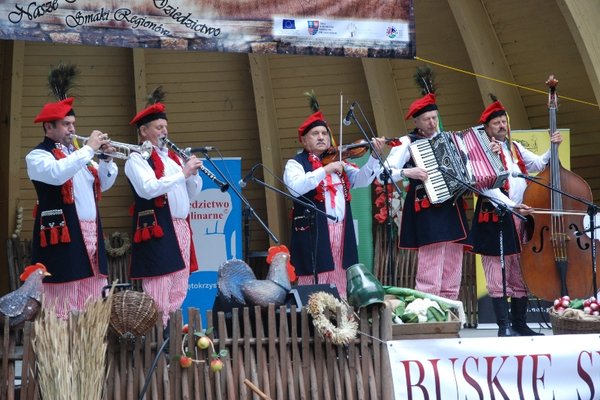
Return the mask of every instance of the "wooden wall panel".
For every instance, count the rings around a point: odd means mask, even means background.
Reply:
[[[74,105],[77,117],[76,124],[78,135],[87,136],[95,128],[109,133],[112,139],[121,142],[134,143],[133,131],[128,123],[134,113],[130,49],[106,47],[74,46],[27,42],[25,48],[25,58],[23,72],[23,105],[21,109],[22,138],[19,151],[21,156],[19,202],[24,209],[23,237],[31,237],[32,225],[32,209],[36,199],[35,191],[27,176],[24,158],[28,152],[43,139],[43,130],[39,124],[34,124],[33,120],[43,105],[56,100],[50,96],[47,84],[47,76],[51,66],[56,65],[61,61],[77,65],[80,71],[76,86],[72,92],[76,99]],[[132,197],[123,172],[123,161],[117,160],[120,169],[116,184],[104,194],[99,206],[105,232],[109,234],[116,231],[129,232],[131,228],[128,210]]]

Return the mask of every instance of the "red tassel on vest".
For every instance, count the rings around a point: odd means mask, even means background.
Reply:
[[[40,246],[43,248],[47,247],[47,241],[46,236],[45,229],[41,229],[40,232]]]
[[[50,229],[50,243],[51,245],[55,245],[59,243],[58,228],[57,226],[51,226]]]
[[[61,231],[61,243],[70,243],[71,241],[69,230],[67,226],[65,225],[63,225]]]

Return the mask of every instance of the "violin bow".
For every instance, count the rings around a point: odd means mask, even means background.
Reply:
[[[343,112],[343,93],[344,92],[340,91],[340,121],[339,125],[340,127],[339,129],[340,135],[338,147],[339,151],[339,161],[342,161],[342,154],[343,124],[343,117],[344,119]]]

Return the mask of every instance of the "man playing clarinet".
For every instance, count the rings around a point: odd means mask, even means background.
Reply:
[[[180,308],[187,294],[189,274],[198,269],[195,256],[189,219],[190,198],[195,196],[202,190],[202,180],[197,173],[203,162],[192,154],[186,162],[171,150],[165,147],[160,139],[168,135],[165,107],[160,101],[163,96],[162,91],[156,90],[153,94],[154,102],[135,116],[130,123],[137,127],[140,142],[148,140],[153,144],[153,151],[147,160],[137,153],[132,153],[125,165],[125,173],[134,190],[133,237],[130,277],[134,279],[142,279],[143,290],[155,300],[158,310],[163,313],[163,325],[167,326],[169,314]]]

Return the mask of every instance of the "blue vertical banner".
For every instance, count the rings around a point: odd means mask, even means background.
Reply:
[[[242,257],[242,211],[241,201],[237,195],[230,189],[224,192],[205,174],[198,172],[202,175],[203,183],[203,189],[197,197],[191,199],[190,219],[199,270],[190,275],[187,296],[182,306],[184,320],[187,321],[187,307],[199,308],[203,321],[203,326],[206,326],[206,311],[212,309],[217,292],[217,275],[219,266],[229,259]],[[211,159],[219,170],[224,173],[232,184],[237,183],[241,177],[241,160],[238,156],[233,158]],[[219,180],[224,181],[221,176],[211,164],[203,159],[205,167],[215,174]]]

